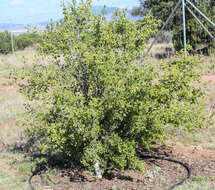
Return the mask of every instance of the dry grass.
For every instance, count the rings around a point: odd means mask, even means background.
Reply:
[[[177,190],[214,190],[215,188],[215,186],[214,181],[212,181],[209,179],[203,177],[199,177],[190,182],[188,182],[183,185],[176,188],[174,189]]]
[[[15,54],[14,55],[10,54],[6,55],[0,55],[0,59],[3,64],[14,65],[16,65],[16,67],[23,66],[25,65],[23,64],[29,64],[33,63],[33,59],[36,54],[35,50],[32,48],[28,48],[30,49],[27,49],[23,51],[19,51],[15,52]]]
[[[0,189],[3,190],[30,190],[27,181],[28,178],[26,174],[26,170],[22,171],[21,171],[19,165],[17,168],[16,163],[17,161],[18,163],[20,159],[24,160],[23,155],[13,153],[5,152],[1,152],[0,155]]]

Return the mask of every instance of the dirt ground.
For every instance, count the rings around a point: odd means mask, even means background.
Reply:
[[[139,172],[130,170],[123,172],[113,172],[112,176],[107,179],[100,180],[83,171],[84,172],[77,173],[73,171],[62,171],[51,179],[58,184],[53,184],[47,185],[50,189],[57,190],[66,189],[101,190],[123,189],[126,190],[142,190],[167,189],[173,186],[178,183],[182,180],[187,176],[187,170],[180,165],[169,161],[155,159],[145,159],[145,165],[146,169],[144,173]],[[188,165],[191,171],[191,178],[187,181],[191,181],[196,179],[200,176],[204,178],[209,180],[211,184],[211,190],[215,188],[215,151],[208,152],[207,150],[200,150],[195,148],[179,146],[169,146],[167,147],[157,147],[153,153],[155,155],[167,158],[172,158],[176,160],[180,161]],[[37,189],[40,189],[42,182],[40,176],[35,176],[32,180],[32,184],[34,184]],[[158,155],[157,150],[159,150],[159,154]]]

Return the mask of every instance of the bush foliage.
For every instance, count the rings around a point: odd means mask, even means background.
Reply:
[[[199,68],[200,63],[193,58],[183,56],[171,61],[159,64],[153,64],[141,59],[145,52],[147,39],[157,31],[157,22],[149,15],[145,16],[144,23],[134,23],[125,17],[125,12],[117,10],[114,14],[112,20],[107,21],[105,17],[105,10],[98,16],[91,11],[91,0],[78,4],[74,2],[63,8],[64,19],[57,23],[52,23],[44,33],[40,47],[40,54],[52,56],[52,63],[34,65],[31,71],[22,73],[29,78],[27,85],[21,87],[21,91],[31,101],[26,106],[26,116],[24,124],[28,127],[26,131],[30,143],[34,143],[33,148],[50,155],[60,155],[63,162],[69,161],[84,166],[98,175],[115,168],[122,170],[126,168],[132,168],[143,169],[136,153],[136,147],[141,146],[149,148],[155,143],[164,141],[167,136],[164,130],[168,127],[182,127],[186,130],[191,131],[202,126],[204,117],[200,100],[205,96],[200,87],[195,87],[193,82],[198,80],[201,74]]]

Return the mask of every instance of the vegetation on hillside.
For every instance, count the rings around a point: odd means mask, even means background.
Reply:
[[[27,76],[29,82],[21,87],[21,91],[29,101],[26,105],[26,116],[23,124],[27,127],[26,133],[31,149],[34,153],[38,151],[48,155],[60,157],[62,163],[80,165],[95,173],[98,177],[114,168],[122,170],[128,168],[144,169],[136,153],[137,146],[149,148],[157,142],[163,142],[169,135],[165,133],[167,128],[182,128],[188,131],[193,131],[202,127],[205,118],[202,110],[204,109],[203,102],[205,95],[203,90],[195,84],[201,76],[200,62],[194,58],[181,56],[161,64],[153,64],[142,59],[146,49],[146,40],[157,32],[157,21],[149,14],[145,17],[143,22],[133,22],[126,18],[125,12],[116,10],[111,21],[107,21],[105,17],[105,9],[101,15],[95,15],[91,10],[91,1],[87,0],[79,4],[75,1],[67,6],[63,6],[64,18],[59,22],[50,24],[43,35],[39,50],[42,55],[52,57],[52,62],[45,64],[35,63],[29,73],[24,69],[22,78]]]
[[[39,42],[40,38],[40,35],[36,33],[27,32],[19,35],[15,35],[13,36],[14,42],[14,50],[23,50],[27,47],[31,46]],[[3,31],[5,32],[0,32],[0,54],[7,54],[12,52],[12,48],[11,33],[7,31]]]

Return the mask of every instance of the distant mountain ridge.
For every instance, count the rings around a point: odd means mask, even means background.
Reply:
[[[26,24],[21,24],[5,23],[0,23],[0,31],[8,30],[11,31],[19,33],[20,31],[20,33],[25,31],[25,28]],[[109,21],[111,19],[112,15],[118,7],[106,7],[107,12],[106,17]],[[44,28],[47,24],[51,23],[49,21],[45,21],[49,19],[44,20],[44,22],[34,23],[28,23],[34,25],[38,25],[39,28]],[[127,14],[127,16],[130,20],[134,21],[140,18],[136,17],[133,17],[131,14],[131,10],[127,9],[129,10],[126,10]],[[94,6],[92,9],[93,12],[96,12],[101,13],[103,6]]]
[[[19,24],[5,23],[0,23],[0,30],[6,30],[17,29],[24,28],[24,25],[23,24]]]
[[[111,19],[112,15],[116,10],[117,9],[121,9],[117,7],[106,7],[107,13],[106,17],[108,18],[106,19]],[[130,20],[135,21],[141,18],[139,17],[135,17],[131,15],[131,9],[127,9],[126,12],[127,12],[127,16]],[[103,6],[95,6],[92,8],[93,12],[97,12],[96,11],[99,13],[101,13],[101,12],[103,8]]]

